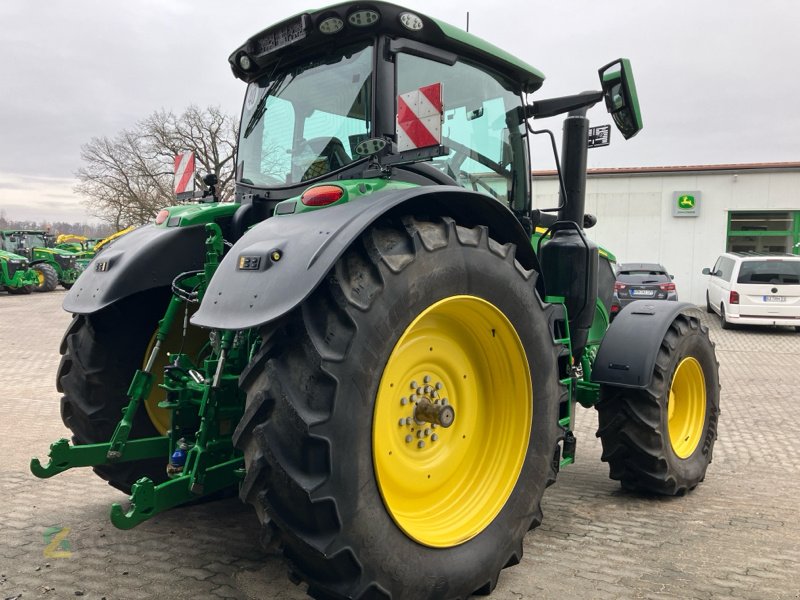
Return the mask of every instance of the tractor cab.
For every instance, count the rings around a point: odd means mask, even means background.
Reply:
[[[237,165],[237,199],[245,203],[262,200],[268,204],[261,217],[312,210],[338,202],[346,202],[351,193],[276,209],[277,203],[300,195],[309,187],[322,182],[380,179],[417,185],[451,185],[486,194],[509,208],[520,218],[529,213],[531,197],[527,118],[550,116],[605,99],[610,109],[634,108],[627,113],[628,137],[642,127],[628,67],[602,72],[603,90],[592,95],[577,95],[528,105],[526,95],[539,89],[545,79],[542,72],[473,35],[432,18],[381,1],[365,5],[350,2],[294,16],[250,38],[228,58],[235,75],[248,83],[242,114]]]
[[[272,203],[297,196],[310,186],[325,181],[384,179],[416,185],[453,185],[487,194],[515,210],[524,210],[529,196],[528,157],[523,94],[540,88],[544,77],[538,70],[471,35],[436,20],[379,1],[366,6],[349,3],[293,17],[252,37],[229,57],[235,75],[248,83],[242,115],[237,166],[237,196],[269,197]]]

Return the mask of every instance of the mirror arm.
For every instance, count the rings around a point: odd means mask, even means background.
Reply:
[[[577,109],[591,106],[602,100],[604,96],[604,91],[598,91],[594,92],[584,92],[580,94],[573,95],[541,100],[525,106],[525,118],[545,118],[554,116]]]

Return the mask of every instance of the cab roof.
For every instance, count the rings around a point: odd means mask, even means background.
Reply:
[[[377,2],[347,2],[297,14],[253,36],[230,55],[229,59],[234,75],[247,82],[253,81],[275,66],[281,57],[293,58],[299,53],[313,52],[340,46],[344,43],[379,34],[405,38],[433,46],[492,68],[518,84],[521,91],[530,93],[541,87],[545,77],[540,71],[507,52],[463,30],[415,11],[389,3]],[[379,16],[375,21],[357,26],[353,14],[370,10]],[[400,17],[406,13],[418,18],[423,27],[415,30],[403,25]],[[332,33],[322,33],[320,25],[330,19],[339,19],[342,28]],[[241,57],[246,55],[252,64],[248,69],[242,68]]]

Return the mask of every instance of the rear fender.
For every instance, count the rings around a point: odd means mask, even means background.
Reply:
[[[676,317],[681,314],[691,314],[699,318],[700,314],[699,309],[693,304],[682,302],[637,300],[626,306],[616,317],[609,327],[600,345],[592,370],[591,378],[593,382],[627,388],[646,388],[651,382],[659,349],[665,334]]]
[[[193,226],[164,228],[148,225],[135,230],[119,238],[95,258],[81,274],[63,301],[63,307],[66,311],[78,314],[91,314],[111,304],[141,291],[170,285],[173,279],[182,272],[202,269],[205,257],[205,240],[207,236],[203,224]]]
[[[494,239],[501,243],[516,243],[518,261],[526,268],[537,268],[538,264],[526,233],[512,212],[501,203],[485,195],[454,186],[426,186],[402,190],[389,190],[375,193],[366,198],[321,210],[270,218],[249,230],[231,249],[221,263],[210,283],[200,308],[191,319],[193,324],[203,327],[236,330],[252,328],[274,320],[288,313],[309,296],[348,247],[372,224],[383,215],[449,216],[464,226],[486,225]]]

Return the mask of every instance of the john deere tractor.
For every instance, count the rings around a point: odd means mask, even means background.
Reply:
[[[39,282],[34,289],[41,292],[52,291],[60,284],[66,289],[71,289],[82,269],[78,266],[76,253],[70,250],[54,247],[52,236],[48,232],[41,230],[2,230],[0,234],[0,245],[7,250],[24,256],[29,259],[31,266],[36,268],[39,274]]]
[[[0,291],[6,290],[10,294],[30,294],[39,284],[39,280],[40,272],[34,269],[29,268],[28,258],[0,249]]]
[[[604,461],[626,489],[680,496],[702,482],[713,453],[719,410],[718,368],[714,350],[693,306],[684,303],[632,302],[609,324],[614,258],[584,233],[597,219],[584,213],[589,106],[603,102],[625,139],[640,131],[642,124],[630,62],[622,58],[599,68],[600,90],[539,100],[544,77],[537,69],[470,34],[425,15],[381,2],[350,2],[296,15],[253,36],[229,56],[233,74],[247,84],[238,143],[236,202],[190,204],[163,209],[152,224],[130,232],[97,256],[63,301],[74,317],[63,339],[58,380],[62,418],[74,436],[52,444],[49,462],[31,461],[32,472],[45,478],[84,465],[130,495],[129,503],[112,505],[111,521],[124,530],[177,505],[231,488],[253,506],[266,538],[283,551],[294,579],[306,581],[310,595],[320,598],[459,598],[492,592],[501,570],[520,562],[524,535],[542,521],[540,502],[545,489],[575,457],[574,411],[577,404],[598,409]],[[533,210],[528,143],[531,120],[565,114],[559,207]]]

